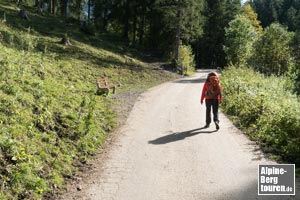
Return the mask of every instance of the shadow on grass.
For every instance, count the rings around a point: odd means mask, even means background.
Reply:
[[[173,133],[169,135],[163,136],[154,140],[147,142],[150,144],[156,145],[165,144],[178,141],[180,140],[184,140],[185,138],[194,136],[200,134],[208,134],[213,133],[218,131],[219,130],[209,131],[200,131],[202,130],[206,128],[207,127],[202,127],[200,128],[191,130],[182,132]]]
[[[84,43],[97,48],[101,48],[112,52],[122,54],[126,53],[127,54],[138,55],[138,51],[128,47],[126,43],[119,35],[103,33],[99,33],[94,36],[83,33],[80,29],[80,22],[77,20],[70,20],[63,17],[57,16],[52,15],[48,13],[38,14],[36,8],[29,6],[25,6],[30,20],[25,20],[20,18],[18,12],[19,7],[12,3],[6,3],[9,5],[1,4],[0,2],[0,19],[5,12],[6,16],[6,24],[16,30],[20,31],[24,31],[28,30],[28,27],[35,32],[43,36],[54,37],[61,38],[67,33],[71,40],[73,40]]]
[[[48,47],[49,50],[53,52],[59,52],[58,56],[57,54],[57,59],[71,59],[69,60],[75,59],[83,61],[88,61],[88,62],[93,64],[99,68],[116,68],[129,69],[134,72],[140,72],[144,70],[144,68],[139,64],[132,61],[128,58],[125,56],[119,59],[110,55],[104,55],[98,54],[80,47],[80,46],[75,44],[75,45],[68,46],[66,47],[60,44],[56,43]]]
[[[27,12],[29,16],[29,20],[25,20],[18,16],[18,9],[21,9],[16,4],[6,1],[8,3],[0,3],[0,18],[6,13],[6,24],[10,29],[1,31],[5,37],[3,43],[6,46],[14,49],[21,50],[25,49],[22,41],[29,42],[22,34],[30,33],[33,37],[32,41],[36,41],[37,45],[32,51],[43,52],[54,52],[57,54],[56,59],[76,59],[84,61],[88,60],[100,68],[124,68],[129,69],[134,72],[142,71],[142,66],[132,61],[130,57],[144,61],[158,62],[160,59],[153,56],[156,53],[151,51],[146,52],[142,50],[144,48],[137,46],[129,46],[120,35],[109,33],[97,33],[93,36],[82,32],[80,29],[80,22],[75,19],[67,19],[63,17],[52,15],[48,13],[38,14],[37,9],[31,6],[25,6]],[[121,56],[120,59],[109,55],[105,55],[105,51],[95,51],[88,49],[80,43],[102,50],[108,51]],[[66,46],[59,44],[60,40],[66,33],[72,45]]]

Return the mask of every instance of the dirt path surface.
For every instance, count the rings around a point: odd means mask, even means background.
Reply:
[[[205,123],[205,106],[199,103],[200,93],[208,71],[203,70],[192,77],[181,79],[154,87],[141,95],[134,106],[124,126],[119,129],[118,137],[107,151],[103,163],[97,165],[85,179],[85,183],[80,186],[80,192],[75,188],[59,199],[109,200],[241,200],[264,199],[300,199],[298,187],[295,197],[285,196],[257,196],[257,172],[258,164],[271,164],[275,162],[265,159],[259,148],[239,131],[224,115],[220,112],[220,130],[216,131],[214,125],[207,129],[201,129]]]

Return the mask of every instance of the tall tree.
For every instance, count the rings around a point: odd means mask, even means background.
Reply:
[[[139,45],[143,45],[145,40],[145,35],[146,31],[147,23],[151,19],[146,19],[150,17],[149,16],[150,11],[154,8],[150,8],[153,6],[154,0],[138,0],[139,4],[135,7],[134,14],[135,12],[134,19],[136,22],[136,24],[134,24],[134,28],[137,30],[138,30],[138,35]],[[137,29],[135,26],[138,26]]]
[[[124,11],[123,20],[124,18],[123,38],[128,41],[129,39],[129,22],[131,15],[130,0],[124,0],[124,9],[125,7]]]
[[[48,0],[50,1],[49,5],[50,13],[55,15],[57,10],[58,4],[57,0]]]
[[[227,62],[231,63],[236,66],[242,66],[246,64],[248,60],[251,56],[253,52],[253,45],[256,40],[257,40],[258,36],[258,35],[255,28],[252,24],[250,20],[246,17],[242,15],[237,15],[234,20],[232,20],[227,28],[225,28],[225,46],[224,48],[226,55]]]
[[[65,17],[69,16],[68,15],[68,0],[61,0],[61,15]]]
[[[108,31],[108,27],[109,23],[112,19],[112,15],[114,7],[113,1],[109,0],[94,0],[94,3],[95,7],[94,12],[95,22],[98,27],[99,28],[103,31]]]
[[[279,22],[280,17],[282,12],[282,8],[283,2],[285,0],[252,0],[251,3],[252,4],[254,9],[257,13],[258,14],[258,18],[261,22],[263,27],[266,27],[275,22]]]
[[[223,46],[224,46],[225,28],[228,24],[234,17],[238,13],[241,6],[240,1],[216,0],[206,0],[204,16],[206,17],[206,22],[204,26],[204,35],[200,39],[200,54],[201,56],[198,61],[197,65],[213,68],[218,67],[222,67],[226,65],[226,61]],[[231,7],[231,13],[226,10]]]
[[[291,69],[289,73],[292,78],[293,76],[294,81],[295,89],[296,94],[300,95],[300,32],[298,31],[296,31],[291,43],[291,45],[293,56],[295,60],[295,64]]]
[[[141,45],[146,46],[154,50],[160,50],[166,52],[168,55],[171,51],[173,56],[176,59],[178,52],[179,41],[182,40],[184,44],[188,44],[197,39],[202,32],[203,21],[202,13],[204,0],[113,0],[94,0],[95,4],[95,17],[102,30],[107,30],[108,25],[110,24],[113,31],[116,32],[121,33],[126,40],[131,44],[138,43]]]
[[[261,23],[257,18],[257,14],[252,8],[250,3],[248,3],[243,6],[243,12],[242,14],[250,20],[251,24],[255,27],[257,31],[261,33],[263,30],[262,25],[261,27]]]
[[[91,14],[92,10],[93,2],[92,0],[87,0],[88,12],[88,16],[87,17],[89,21],[91,18]]]
[[[264,32],[262,36],[255,44],[255,53],[253,57],[253,66],[257,69],[264,73],[268,74],[272,74],[281,75],[288,72],[293,64],[292,51],[291,53],[290,43],[292,36],[286,29],[286,28],[279,24],[275,23],[267,27]]]
[[[178,59],[178,55],[179,41],[182,40],[184,44],[188,44],[194,41],[202,34],[203,18],[201,14],[204,8],[203,5],[204,5],[202,0],[181,0],[177,1],[167,0],[158,0],[156,3],[156,9],[162,18],[161,26],[161,40],[165,45],[165,46],[170,48],[171,52],[173,52],[173,57],[176,61]]]
[[[282,7],[282,12],[280,16],[280,23],[287,25],[289,30],[292,31],[300,30],[300,2],[297,0],[284,0]]]

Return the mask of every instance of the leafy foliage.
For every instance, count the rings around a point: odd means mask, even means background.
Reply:
[[[252,25],[253,26],[254,26],[259,33],[263,31],[263,29],[261,25],[261,23],[257,18],[257,13],[255,13],[255,12],[252,8],[250,3],[247,3],[247,4],[243,6],[243,15],[249,19]]]
[[[193,73],[195,70],[194,66],[195,68],[194,56],[192,50],[193,49],[189,46],[184,45],[180,45],[179,50],[179,57],[178,64],[183,67],[186,68],[185,75],[187,75]]]
[[[256,13],[258,13],[258,17],[259,21],[261,21],[264,28],[272,24],[273,23],[278,22],[280,17],[281,13],[282,4],[284,0],[271,0],[267,1],[261,0],[253,0],[251,2]]]
[[[295,63],[292,68],[291,68],[289,72],[289,76],[294,80],[295,88],[295,90],[296,94],[300,95],[300,32],[298,31],[295,33],[290,45],[292,50],[292,55],[295,61]]]
[[[173,32],[174,36],[178,25],[181,32],[180,38],[185,41],[191,41],[196,39],[202,32],[201,27],[203,21],[201,14],[202,9],[203,11],[203,1],[199,0],[184,0],[177,3],[172,1],[166,0],[160,0],[156,2],[157,10],[161,13],[164,27],[164,32]]]
[[[273,153],[286,160],[293,163],[300,164],[300,140],[299,136],[300,128],[300,104],[298,98],[292,94],[293,84],[289,78],[272,76],[267,77],[248,68],[236,68],[231,66],[222,72],[221,80],[222,82],[224,97],[222,108],[228,114],[236,116],[241,127],[247,128],[247,133],[251,138],[259,141],[266,152]]]
[[[251,56],[253,52],[253,44],[258,37],[255,29],[252,25],[250,21],[245,17],[240,15],[237,15],[234,20],[231,21],[228,28],[225,28],[225,45],[224,50],[226,54],[226,58],[228,63],[231,63],[237,66],[245,65],[248,60]]]
[[[270,0],[266,1],[262,0],[251,0],[251,4],[254,8],[254,9],[258,14],[258,18],[262,23],[262,27],[266,27],[276,22],[279,23],[286,25],[290,31],[295,31],[299,30],[300,26],[299,22],[300,16],[299,12],[300,8],[300,5],[298,0]]]
[[[252,66],[262,72],[267,74],[271,74],[273,73],[279,75],[283,74],[288,72],[293,64],[293,60],[290,47],[289,45],[292,38],[292,36],[284,27],[279,24],[273,24],[266,28],[263,34],[260,39],[256,42],[255,47],[255,52],[252,59]]]

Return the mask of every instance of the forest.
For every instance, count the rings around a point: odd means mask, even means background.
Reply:
[[[206,1],[202,0],[152,0],[140,1],[116,0],[112,1],[104,0],[65,0],[57,1],[35,0],[34,2],[26,1],[26,5],[33,5],[53,14],[62,16],[69,20],[81,21],[84,25],[83,29],[89,34],[95,34],[95,32],[106,32],[120,35],[128,45],[149,51],[155,55],[163,57],[182,66],[179,51],[194,57],[194,64],[191,60],[187,65],[199,68],[223,68],[229,64],[242,64],[247,63],[265,73],[283,74],[289,69],[293,71],[298,78],[297,64],[299,51],[297,47],[299,43],[299,2],[295,0],[254,0],[248,1],[242,6],[239,0]],[[272,48],[274,52],[273,46],[265,46],[261,48],[265,43],[274,43],[281,52],[268,53],[255,51],[267,51]],[[245,28],[244,32],[235,35],[234,30]],[[272,31],[280,32],[281,37],[276,38],[277,32],[272,36]],[[236,43],[239,39],[241,44]],[[249,27],[249,21],[252,26]]]

